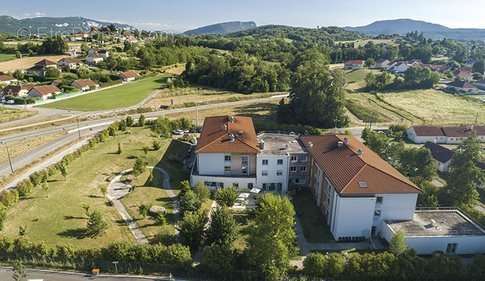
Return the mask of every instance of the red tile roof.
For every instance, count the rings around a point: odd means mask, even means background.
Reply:
[[[15,80],[15,78],[9,75],[4,74],[0,74],[0,82],[3,82]]]
[[[431,126],[414,126],[411,128],[413,128],[417,136],[443,136],[445,135],[441,127]]]
[[[72,84],[73,86],[78,88],[91,87],[96,87],[97,84],[93,81],[90,79],[78,79],[80,80],[75,80]]]
[[[203,126],[196,150],[197,153],[230,153],[251,154],[255,154],[259,152],[256,134],[252,120],[250,117],[245,117],[239,116],[235,117],[223,116],[218,116],[216,117],[207,117],[204,122]]]
[[[353,137],[337,135],[325,135],[321,136],[308,136],[302,137],[302,141],[318,165],[323,171],[329,179],[337,192],[342,196],[372,196],[376,194],[397,193],[419,193],[420,189],[413,183],[375,153]],[[339,142],[346,143],[342,147],[337,146]]]
[[[120,74],[120,77],[124,79],[135,78],[136,78],[140,76],[137,72],[130,70],[128,71],[126,71]]]
[[[61,90],[55,86],[51,85],[43,85],[41,86],[35,86],[29,91],[35,91],[42,96],[43,96],[55,93],[61,92]]]
[[[365,63],[365,61],[363,60],[348,60],[350,61],[344,61],[346,62],[343,64],[349,65],[347,64],[356,65],[360,65]]]

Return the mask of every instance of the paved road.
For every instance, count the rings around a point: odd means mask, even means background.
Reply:
[[[103,281],[118,281],[122,280],[127,281],[140,281],[153,280],[155,281],[178,280],[182,281],[182,279],[170,279],[167,277],[157,277],[153,276],[139,277],[135,276],[131,277],[127,276],[106,276],[92,277],[88,275],[80,273],[75,273],[71,274],[63,273],[43,272],[35,270],[27,270],[27,279],[37,279],[45,281],[90,281],[94,280]],[[8,269],[0,269],[0,281],[13,281],[12,276],[12,272]]]

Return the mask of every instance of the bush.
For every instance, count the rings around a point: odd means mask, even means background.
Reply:
[[[180,202],[180,210],[182,214],[184,214],[188,212],[194,212],[198,210],[201,206],[201,201],[197,195],[196,193],[191,190],[187,190],[181,197]]]
[[[19,200],[19,194],[17,190],[9,190],[0,194],[0,203],[1,203],[6,207],[8,208],[14,206]]]
[[[237,199],[238,195],[238,193],[235,188],[230,187],[232,188],[226,188],[220,189],[216,192],[215,199],[220,206],[232,207],[235,203]]]
[[[87,234],[91,237],[95,237],[100,235],[104,233],[108,226],[108,225],[103,216],[99,211],[94,211],[89,214],[89,217],[87,223]]]
[[[33,184],[28,180],[24,180],[18,184],[16,188],[18,192],[20,197],[25,197],[27,196],[32,192],[33,188]]]
[[[210,192],[207,186],[201,182],[199,182],[194,189],[194,191],[202,202],[210,198]]]

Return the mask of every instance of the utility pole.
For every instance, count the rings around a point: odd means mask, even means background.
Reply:
[[[5,145],[8,157],[10,167],[12,175],[14,172],[13,166],[12,162],[11,157],[8,146],[7,142],[1,142]]]
[[[79,140],[80,142],[81,138],[80,123],[79,116],[77,116],[77,124],[78,134]]]
[[[196,109],[196,128],[198,128],[198,127],[199,121],[198,123],[199,119],[199,107],[197,104]]]

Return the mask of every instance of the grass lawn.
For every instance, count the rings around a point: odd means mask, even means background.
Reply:
[[[49,179],[49,187],[47,191],[37,188],[29,198],[23,200],[16,206],[9,210],[5,227],[1,234],[10,237],[17,237],[20,226],[27,228],[25,238],[37,242],[43,241],[49,246],[68,244],[81,248],[92,248],[104,246],[116,241],[133,241],[132,235],[114,208],[106,205],[105,200],[100,191],[100,187],[108,184],[107,180],[114,174],[132,167],[136,157],[144,157],[149,165],[166,165],[176,169],[172,163],[165,163],[166,156],[165,152],[171,141],[167,139],[162,140],[153,135],[148,129],[136,128],[131,128],[129,133],[125,133],[108,139],[105,143],[99,144],[92,150],[85,153],[78,159],[73,161],[68,167],[69,173],[65,181],[58,173]],[[91,210],[96,209],[103,213],[109,225],[105,234],[97,238],[82,237],[87,223],[82,204],[87,204]],[[154,140],[162,141],[162,148],[158,151],[149,151],[146,156],[142,149],[145,145],[150,147]],[[163,197],[163,190],[157,189],[153,192],[160,192],[159,197],[153,196],[154,199]],[[116,154],[119,142],[122,147],[122,154]],[[145,195],[140,188],[140,197]],[[152,196],[148,192],[146,196]]]
[[[314,202],[312,194],[308,191],[303,191],[303,190],[296,193],[292,200],[295,208],[296,213],[299,219],[303,229],[304,235],[307,241],[311,243],[322,243],[333,242],[335,241],[327,225],[323,216],[318,208]]]
[[[0,123],[7,122],[32,116],[36,114],[35,112],[31,111],[29,111],[14,109],[7,108],[0,106]]]
[[[16,55],[14,54],[6,54],[0,53],[0,62],[2,62],[12,60],[16,58]]]
[[[90,111],[107,110],[126,107],[133,106],[142,101],[154,91],[158,89],[165,80],[164,76],[155,76],[146,78],[117,87],[69,99],[40,106],[40,107],[82,111]]]
[[[365,80],[366,76],[370,73],[374,73],[376,74],[381,72],[380,70],[376,70],[365,68],[361,69],[353,70],[346,70],[344,73],[347,84],[346,88],[349,90],[354,91],[365,87],[366,85]]]

